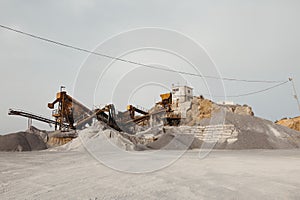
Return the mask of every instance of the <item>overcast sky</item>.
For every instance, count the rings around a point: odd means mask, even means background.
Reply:
[[[243,79],[286,80],[290,77],[294,78],[298,90],[300,93],[300,11],[300,0],[262,0],[194,1],[152,1],[132,0],[118,1],[114,0],[104,1],[55,0],[51,1],[28,1],[0,0],[0,24],[8,26],[87,49],[93,50],[100,44],[115,35],[134,29],[146,27],[153,27],[174,30],[192,39],[205,48],[222,76]],[[0,115],[0,134],[26,129],[27,123],[26,119],[19,117],[7,116],[8,108],[19,108],[50,117],[52,112],[47,108],[47,103],[53,101],[60,85],[65,85],[72,95],[76,76],[81,66],[88,58],[89,54],[53,45],[2,29],[0,29],[0,92],[1,96]],[[268,92],[247,97],[227,99],[236,103],[251,105],[257,116],[272,120],[300,115],[289,83]],[[269,84],[229,83],[225,82],[225,87],[227,95],[245,93],[269,87]],[[165,90],[161,87],[154,89],[148,86],[149,94],[144,101],[141,97],[144,93],[131,98],[132,103],[140,104],[145,107],[149,107],[151,103],[159,99],[159,93]],[[149,54],[146,60],[142,59],[143,54],[136,54],[128,58],[155,64],[162,64],[151,60]],[[134,77],[126,77],[122,85],[133,84]],[[91,106],[86,97],[75,96],[85,104]],[[47,129],[47,125],[37,122],[33,122],[35,126]],[[99,100],[99,104],[111,103],[105,102],[96,95],[95,102]],[[99,92],[103,96],[110,91],[104,89]],[[119,63],[118,65],[129,68],[131,66]],[[198,94],[203,89],[194,87]],[[174,82],[180,82],[178,77],[174,76]],[[122,42],[115,49],[122,48]],[[171,84],[172,78],[164,84]],[[169,76],[156,72],[162,77]],[[124,105],[119,103],[120,108]]]

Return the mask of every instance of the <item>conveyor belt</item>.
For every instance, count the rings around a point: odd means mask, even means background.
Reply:
[[[43,122],[50,124],[56,124],[56,121],[54,120],[49,119],[35,114],[32,114],[32,113],[21,110],[19,110],[9,109],[8,115],[16,115],[32,119]],[[68,127],[68,125],[67,124],[63,124],[64,127]]]

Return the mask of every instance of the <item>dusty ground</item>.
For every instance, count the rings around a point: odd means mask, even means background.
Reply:
[[[0,199],[126,199],[300,199],[300,150],[259,150],[223,151],[213,151],[208,157],[201,159],[197,158],[198,151],[190,151],[172,165],[162,170],[145,174],[131,174],[118,172],[104,166],[95,160],[86,152],[51,152],[47,151],[37,152],[0,152]]]

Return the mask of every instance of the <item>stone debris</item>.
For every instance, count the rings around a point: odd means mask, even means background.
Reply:
[[[277,124],[288,127],[289,128],[293,129],[297,131],[300,131],[300,116],[292,118],[284,118],[280,120],[275,122]]]
[[[166,126],[160,121],[151,122],[149,127],[144,127],[136,128],[139,132],[132,134],[117,131],[109,127],[102,122],[97,122],[93,125],[80,131],[66,132],[48,132],[39,130],[33,127],[24,132],[0,136],[0,150],[5,151],[21,151],[40,150],[48,148],[52,151],[73,151],[83,150],[87,148],[92,148],[96,149],[97,145],[103,146],[108,145],[104,141],[108,142],[121,149],[126,150],[169,149],[179,150],[180,149],[210,148],[221,149],[287,149],[300,147],[300,136],[299,132],[289,128],[293,128],[299,130],[300,117],[292,119],[285,119],[281,120],[276,123],[254,116],[252,108],[246,105],[222,104],[218,104],[202,97],[193,97],[190,101],[184,102],[176,102],[176,104],[172,104],[172,109],[182,116],[179,126]],[[150,110],[158,109],[158,107],[154,107]]]
[[[128,151],[134,150],[135,149],[135,145],[121,133],[115,130],[108,127],[104,124],[101,122],[96,122],[94,125],[78,132],[78,137],[67,143],[61,146],[49,149],[49,151],[82,151],[92,149],[98,146],[104,146],[106,141],[116,146],[121,149]]]
[[[27,132],[20,132],[16,133],[13,133],[4,135],[0,135],[0,151],[27,151],[42,150],[47,149],[47,146],[44,141],[42,137],[41,138],[38,134]]]

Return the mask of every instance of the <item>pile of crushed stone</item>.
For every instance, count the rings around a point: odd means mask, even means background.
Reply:
[[[106,126],[106,125],[101,122],[97,122],[92,126],[80,131],[78,131],[78,137],[69,142],[68,143],[61,146],[49,149],[49,151],[83,151],[92,149],[99,146],[104,146],[108,144],[106,143],[109,143],[116,147],[124,150],[129,151],[135,150],[135,146],[131,141],[127,139],[119,132]]]
[[[129,134],[111,129],[100,122],[96,125],[79,132],[79,137],[67,144],[57,148],[54,150],[83,150],[84,147],[93,148],[93,145],[101,145],[105,147],[104,141],[108,141],[117,147],[126,150],[155,150],[160,149],[173,150],[206,148],[223,149],[288,149],[300,147],[300,136],[299,132],[258,117],[254,116],[252,108],[246,105],[223,105],[217,104],[207,99],[194,97],[191,102],[185,102],[184,107],[186,110],[186,117],[179,126],[164,126],[158,123],[147,129],[134,134]]]
[[[83,130],[76,132],[78,137],[63,145],[58,147],[50,148],[49,151],[76,151],[109,149],[117,148],[128,151],[137,150],[153,150],[160,149],[173,150],[206,148],[223,149],[283,149],[300,148],[300,136],[299,132],[264,119],[254,116],[252,108],[246,105],[224,105],[215,103],[202,97],[195,97],[189,102],[185,102],[182,106],[174,105],[174,110],[182,112],[185,111],[185,117],[179,126],[164,126],[163,122],[149,123],[153,124],[145,130],[132,134],[117,131],[109,127],[105,124],[101,122],[97,122],[93,125]],[[5,151],[25,151],[46,149],[51,134],[35,129],[31,129],[30,131],[0,136],[0,150]],[[157,109],[154,106],[153,110]]]
[[[252,148],[261,149],[277,149],[296,148],[300,148],[300,134],[296,131],[286,127],[282,126],[276,124],[271,121],[252,116],[244,115],[237,115],[230,113],[226,113],[225,123],[229,123],[233,124],[239,132],[237,137],[237,141],[230,145],[224,145],[227,147],[234,149],[254,149]]]
[[[238,114],[227,111],[223,125],[217,125],[217,127],[225,127],[221,134],[214,132],[214,125],[210,125],[210,118],[202,119],[199,125],[195,126],[181,126],[177,127],[171,126],[158,126],[136,134],[137,135],[131,135],[114,130],[100,123],[96,126],[90,127],[78,132],[79,137],[62,146],[51,149],[49,151],[82,151],[92,149],[101,145],[104,148],[111,148],[107,142],[120,149],[129,151],[136,150],[156,150],[160,149],[171,150],[197,149],[201,148],[228,149],[234,149],[238,150],[249,149],[291,149],[300,147],[300,136],[299,132],[293,130],[283,126],[278,125],[268,120],[263,119],[250,115]],[[211,136],[216,138],[211,140]],[[202,134],[208,134],[205,136]]]
[[[223,132],[219,134],[217,131],[207,131],[208,127],[213,129],[214,125],[210,125],[210,119],[205,119],[200,122],[199,126],[195,126],[189,127],[185,126],[165,128],[164,133],[159,139],[151,143],[147,144],[147,147],[151,149],[190,149],[212,147],[216,149],[285,149],[300,148],[300,136],[299,132],[276,124],[270,121],[249,115],[241,115],[227,112],[224,121],[224,125],[218,127],[225,127]],[[207,132],[206,136],[202,135]],[[200,126],[201,131],[198,131]],[[216,137],[213,139],[210,137]]]
[[[283,149],[300,148],[300,134],[296,131],[255,116],[250,106],[246,105],[238,105],[218,104],[202,97],[195,97],[189,102],[184,102],[183,105],[172,105],[174,110],[181,110],[185,109],[186,114],[179,127],[173,126],[165,126],[159,130],[152,130],[153,140],[147,143],[143,143],[145,149],[187,149],[204,148],[227,149]]]
[[[42,150],[47,149],[47,146],[42,138],[38,135],[33,133],[27,132],[19,132],[17,133],[13,133],[5,135],[0,136],[0,151],[27,151]]]

